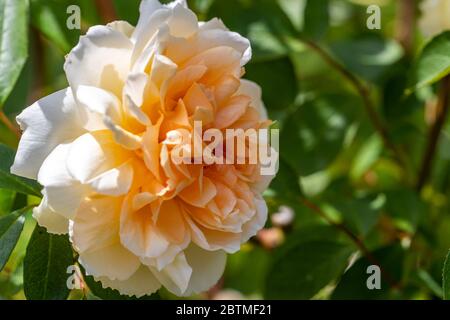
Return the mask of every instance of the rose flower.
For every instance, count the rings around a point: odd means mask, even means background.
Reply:
[[[43,187],[43,199],[33,213],[34,218],[52,234],[68,234],[83,268],[104,286],[116,289],[123,294],[140,296],[153,293],[163,286],[176,295],[187,296],[207,290],[218,281],[224,270],[227,253],[232,253],[264,226],[267,216],[267,206],[261,195],[274,176],[261,175],[260,164],[233,164],[175,163],[170,154],[180,142],[181,131],[194,135],[193,121],[201,121],[204,128],[265,129],[270,124],[261,99],[261,90],[256,84],[242,79],[245,64],[252,58],[250,44],[247,39],[227,29],[219,19],[199,23],[196,16],[181,0],[164,5],[155,0],[145,0],[141,2],[139,23],[134,27],[123,21],[92,27],[68,55],[64,67],[70,87],[43,98],[23,111],[17,118],[23,133],[11,172],[18,175],[38,180]],[[189,151],[193,144],[182,146]]]

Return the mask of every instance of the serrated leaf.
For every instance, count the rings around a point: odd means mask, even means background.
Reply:
[[[70,292],[67,286],[67,280],[68,276],[67,271],[68,267],[73,264],[73,255],[71,245],[67,235],[55,235],[47,233],[45,229],[37,225],[26,248],[26,255],[24,261],[24,291],[28,300],[63,300],[67,298]]]
[[[265,289],[265,298],[270,299],[310,299],[324,287],[339,276],[344,270],[348,263],[348,259],[350,255],[354,250],[350,246],[336,242],[330,241],[313,241],[301,243],[292,247],[277,257],[268,272]]]
[[[25,220],[24,213],[29,210],[28,208],[24,209],[18,210],[10,214],[0,218],[0,271],[4,268],[11,254],[19,239],[24,226]]]
[[[425,46],[417,61],[417,62],[412,72],[412,78],[409,91],[420,88],[424,86],[433,84],[443,78],[450,73],[450,31],[446,31],[435,37]]]
[[[27,59],[28,36],[27,38],[28,10],[29,4],[28,0],[1,0],[0,3],[0,106],[1,108],[11,92]]]
[[[38,196],[40,197],[41,195],[40,191],[41,189],[40,185],[36,182],[32,180],[26,178],[20,177],[10,173],[10,168],[14,162],[14,158],[15,154],[14,150],[6,146],[7,145],[0,144],[0,188],[11,190],[26,194]]]
[[[447,255],[446,259],[444,263],[443,274],[443,298],[446,300],[450,300],[450,250]]]

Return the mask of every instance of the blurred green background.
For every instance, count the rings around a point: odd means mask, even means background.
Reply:
[[[280,172],[265,195],[271,215],[265,229],[229,259],[223,280],[201,298],[336,299],[439,299],[450,296],[450,279],[443,274],[444,261],[450,247],[450,124],[447,113],[450,84],[450,32],[444,32],[433,37],[422,33],[420,21],[426,14],[417,0],[188,0],[189,5],[203,21],[218,16],[232,30],[251,38],[254,59],[246,66],[246,77],[259,83],[263,89],[263,98],[270,114],[280,129]],[[0,26],[13,19],[15,27],[12,42],[2,35],[0,69],[12,64],[7,79],[0,75],[0,99],[4,115],[11,120],[24,108],[41,97],[68,86],[63,70],[64,57],[90,26],[120,19],[136,24],[139,13],[139,0],[94,1],[90,0],[0,0]],[[28,212],[20,238],[0,277],[0,299],[24,299],[23,282],[23,262],[28,241],[35,224]],[[0,217],[40,199],[0,188]],[[76,299],[102,297],[120,298],[115,292],[105,292],[91,281],[90,289],[74,290],[69,298]],[[81,31],[66,28],[67,6],[77,4],[81,10]],[[368,278],[367,267],[374,264],[381,266],[381,290],[368,290],[366,283]],[[18,139],[5,120],[0,123],[0,142],[15,149]],[[368,5],[378,5],[381,10],[381,29],[369,30],[366,23],[371,14],[367,12]],[[5,10],[11,2],[19,3],[17,10]],[[165,292],[160,292],[160,298],[175,298]]]

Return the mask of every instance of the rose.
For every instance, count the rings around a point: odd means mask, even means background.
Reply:
[[[450,30],[450,1],[446,0],[424,0],[420,6],[422,15],[419,21],[419,25],[420,29],[425,36],[431,37],[440,33],[446,30]]]
[[[240,79],[251,56],[250,42],[238,34],[229,31],[219,19],[199,23],[194,13],[180,0],[164,6],[155,0],[145,0],[141,3],[139,20],[136,28],[123,21],[92,27],[66,58],[65,70],[70,87],[39,100],[16,117],[23,133],[11,172],[22,176],[37,179],[43,187],[43,199],[33,214],[38,223],[52,233],[68,233],[81,265],[106,287],[117,289],[124,294],[140,296],[154,292],[162,285],[176,295],[189,295],[206,290],[217,282],[224,270],[227,253],[235,252],[264,225],[267,217],[267,208],[261,194],[273,177],[260,175],[259,164],[213,165],[174,163],[170,153],[180,144],[177,133],[188,131],[193,137],[192,122],[201,121],[206,128],[247,128],[260,129],[268,126],[260,89],[255,83]],[[190,143],[183,148],[193,148]]]

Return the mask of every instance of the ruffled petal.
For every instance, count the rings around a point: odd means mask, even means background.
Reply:
[[[48,96],[40,100],[24,110],[17,118],[17,121],[24,132],[21,138],[13,166],[11,168],[11,173],[32,179],[36,179],[39,169],[43,162],[55,147],[61,143],[72,140],[85,132],[74,100],[70,89],[64,89]]]

